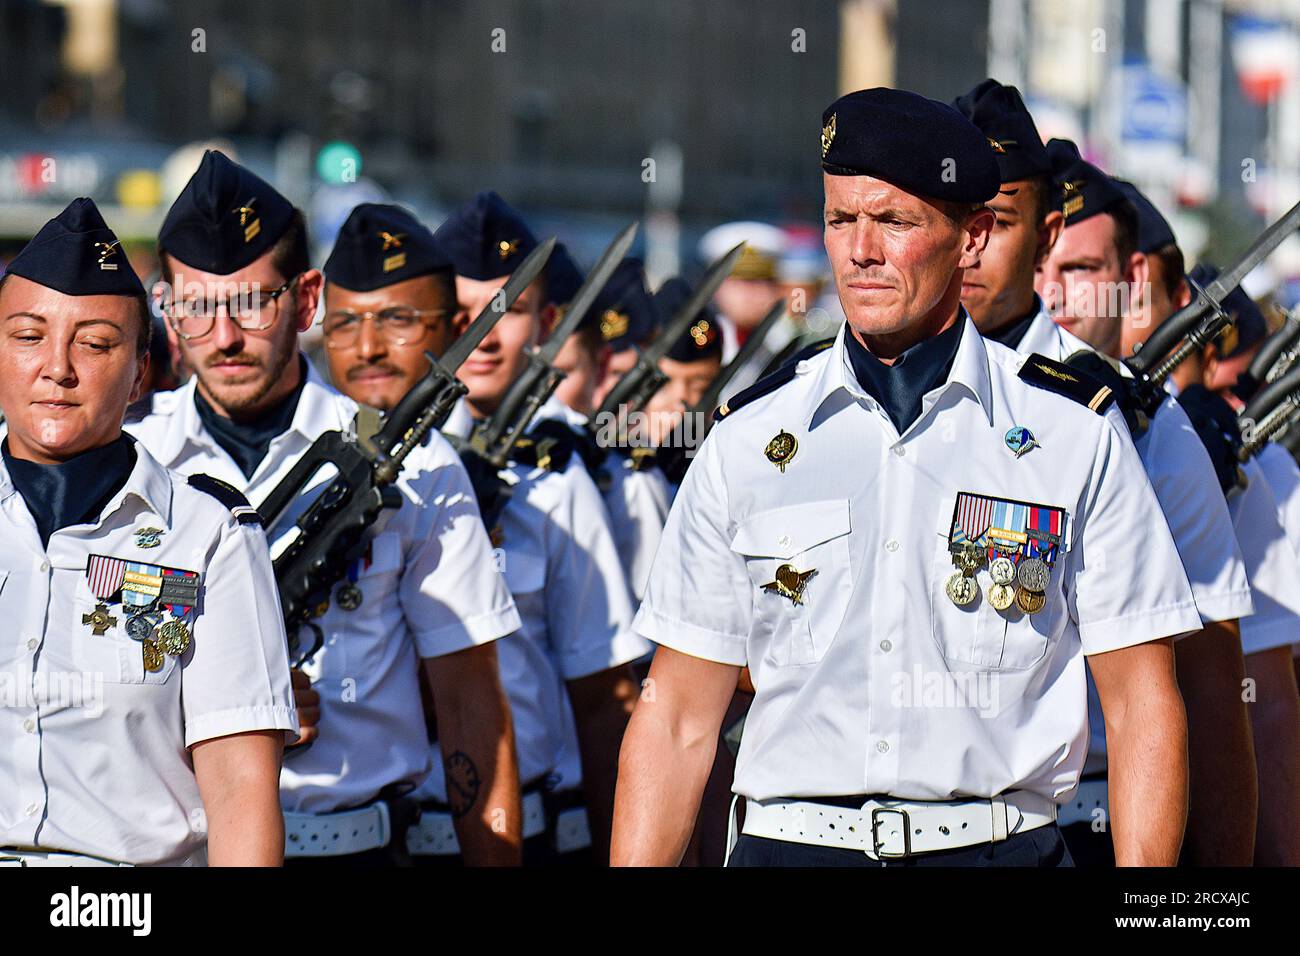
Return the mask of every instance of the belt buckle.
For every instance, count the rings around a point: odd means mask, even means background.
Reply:
[[[910,819],[908,813],[901,808],[878,807],[871,809],[871,832],[873,851],[876,857],[888,859],[898,859],[907,857],[911,855],[910,835]],[[877,834],[882,821],[877,818],[879,814],[891,813],[899,815],[902,819],[902,827],[904,850],[900,853],[886,853],[881,851],[882,842]]]

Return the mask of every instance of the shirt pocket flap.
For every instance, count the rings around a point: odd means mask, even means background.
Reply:
[[[833,539],[847,534],[851,531],[849,503],[846,498],[799,504],[765,511],[751,516],[740,523],[731,544],[731,549],[739,554],[787,559]]]

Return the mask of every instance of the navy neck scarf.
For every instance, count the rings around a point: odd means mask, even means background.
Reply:
[[[4,463],[16,490],[21,495],[36,523],[43,547],[47,547],[50,536],[62,528],[93,522],[125,484],[136,462],[134,439],[124,433],[115,441],[83,453],[67,461],[54,464],[44,464],[11,457],[7,437],[0,445]]]
[[[920,342],[901,353],[892,365],[885,365],[863,346],[849,328],[845,330],[846,347],[856,378],[864,390],[879,402],[900,434],[920,416],[923,396],[946,379],[961,341],[965,318],[960,316],[953,326],[938,335]]]
[[[247,422],[239,422],[217,413],[196,388],[194,395],[197,412],[203,425],[220,447],[228,453],[246,478],[250,478],[265,457],[273,440],[291,426],[307,377],[305,360],[300,359],[300,381],[296,389],[280,403],[255,420]]]

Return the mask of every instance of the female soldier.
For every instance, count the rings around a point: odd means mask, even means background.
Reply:
[[[8,424],[0,449],[0,765],[0,865],[124,865],[279,864],[284,848],[277,784],[285,732],[296,733],[283,631],[267,548],[256,514],[238,495],[201,476],[187,481],[165,470],[120,428],[127,404],[138,396],[147,366],[149,314],[143,288],[92,201],[80,198],[44,227],[11,264],[0,285],[0,405]]]

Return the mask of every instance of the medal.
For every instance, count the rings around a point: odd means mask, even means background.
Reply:
[[[96,605],[95,609],[90,613],[82,615],[82,623],[91,626],[93,636],[102,636],[108,628],[117,626],[117,618],[110,615],[107,606],[101,603]]]
[[[1016,578],[1016,568],[1014,562],[1006,556],[999,556],[990,563],[989,568],[990,575],[995,585],[1003,586],[1012,584]],[[999,608],[1009,606],[1009,603]]]
[[[1046,597],[1044,593],[1035,591],[1021,589],[1016,591],[1015,602],[1017,607],[1027,614],[1035,614],[1042,610],[1046,602]]]
[[[782,430],[768,442],[765,448],[764,453],[768,460],[776,465],[783,474],[786,467],[794,456],[798,447],[797,439],[789,433]]]
[[[953,563],[964,575],[969,576],[975,574],[985,561],[985,557],[981,549],[971,544],[965,544],[953,553]]]
[[[800,572],[791,564],[783,564],[775,571],[775,580],[762,586],[763,591],[776,593],[791,600],[792,604],[803,604],[802,596],[809,579],[817,573],[816,569]]]
[[[958,571],[953,573],[947,580],[945,586],[945,591],[948,597],[958,606],[966,606],[974,601],[978,593],[978,587],[973,578]]]
[[[161,670],[165,659],[163,653],[152,640],[146,640],[141,643],[143,665],[146,672],[155,673]]]
[[[122,588],[122,603],[128,608],[141,612],[146,611],[153,607],[157,601],[161,590],[161,568],[151,565],[127,561]]]
[[[150,639],[152,634],[160,619],[159,615],[152,615],[141,612],[132,615],[128,618],[125,628],[128,638],[140,642]]]
[[[1016,593],[1013,587],[1005,583],[994,583],[987,592],[990,604],[998,611],[1006,610],[1016,601]]]
[[[336,602],[341,609],[347,611],[353,611],[361,605],[363,598],[363,594],[360,588],[352,583],[347,583],[340,587],[336,594]]]
[[[1018,566],[1016,576],[1017,582],[1022,589],[1033,592],[1045,592],[1049,580],[1050,570],[1047,565],[1042,559],[1034,557],[1021,561]]]
[[[165,533],[163,529],[152,527],[139,528],[134,531],[136,538],[136,547],[145,549],[152,548],[159,546],[161,536]]]
[[[174,618],[166,621],[158,627],[154,640],[145,644],[153,644],[160,650],[172,656],[180,656],[191,644],[189,631],[183,621]]]

